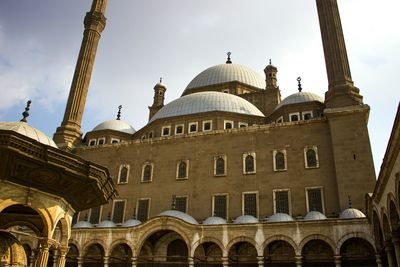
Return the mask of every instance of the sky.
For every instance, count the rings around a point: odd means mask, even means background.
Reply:
[[[297,77],[302,77],[303,89],[323,96],[327,88],[327,79],[316,7],[314,0],[149,0],[109,0],[106,12],[107,24],[100,40],[86,104],[82,126],[83,133],[89,131],[102,122],[116,117],[119,105],[123,105],[122,118],[138,130],[148,122],[148,108],[153,102],[153,88],[161,76],[167,88],[166,103],[179,97],[189,82],[199,73],[209,67],[226,62],[226,52],[232,52],[232,61],[251,68],[261,74],[270,59],[278,69],[278,81],[283,99],[289,95],[297,92]],[[51,136],[61,123],[83,34],[83,19],[91,4],[91,0],[0,0],[0,121],[19,121],[27,100],[32,98],[29,123]],[[368,125],[376,170],[378,174],[387,145],[399,101],[398,83],[400,55],[400,21],[400,1],[396,0],[338,0],[353,80],[371,109]]]

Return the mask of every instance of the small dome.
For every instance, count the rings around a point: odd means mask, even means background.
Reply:
[[[78,221],[72,228],[76,229],[77,228],[93,228],[93,226],[90,222],[86,221]]]
[[[227,223],[226,220],[220,217],[214,216],[210,217],[209,217],[205,220],[204,220],[202,224],[205,225],[214,225],[225,224]]]
[[[324,101],[324,99],[318,95],[315,94],[310,92],[299,92],[286,97],[275,109],[275,110],[278,109],[283,106],[286,105],[301,103],[316,101],[323,103]]]
[[[258,88],[263,89],[266,87],[265,78],[253,70],[247,67],[237,64],[220,64],[209,68],[205,70],[199,74],[189,83],[184,92],[184,94],[190,92],[190,89],[202,87],[212,85],[225,83],[229,82],[236,81]]]
[[[35,128],[24,122],[0,122],[0,130],[6,130],[13,131],[28,137],[43,144],[56,148],[57,148],[57,146],[53,140],[44,133],[41,131]]]
[[[109,220],[104,220],[100,222],[96,227],[101,228],[111,228],[116,227],[116,224],[113,222]]]
[[[353,208],[349,208],[345,210],[340,214],[340,219],[349,219],[360,218],[364,218],[366,217],[364,213],[357,209]]]
[[[159,214],[159,216],[168,216],[177,218],[182,220],[188,223],[193,224],[198,224],[198,222],[191,216],[183,212],[176,210],[168,210]]]
[[[219,92],[200,92],[187,95],[179,98],[169,103],[162,108],[151,118],[150,122],[154,121],[158,119],[193,114],[215,111],[219,111],[243,114],[254,116],[264,117],[263,113],[258,108],[248,101],[235,95]]]
[[[134,134],[136,131],[131,125],[124,121],[120,120],[108,120],[96,126],[92,131],[108,130],[112,130],[126,133],[130,134]]]
[[[122,224],[122,227],[133,227],[141,224],[142,222],[136,219],[130,219],[126,221]]]
[[[283,213],[277,213],[269,217],[268,222],[284,222],[293,221],[293,219],[289,214]]]
[[[315,211],[311,211],[309,212],[308,212],[306,216],[305,215],[304,220],[324,220],[328,218],[323,214],[321,212]]]
[[[258,223],[259,221],[258,219],[253,216],[249,215],[243,215],[238,217],[232,222],[235,224],[241,224],[254,223]]]

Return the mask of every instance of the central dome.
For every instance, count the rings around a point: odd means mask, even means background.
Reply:
[[[184,93],[191,89],[196,88],[212,85],[235,81],[243,83],[261,89],[265,89],[266,85],[264,77],[259,74],[253,70],[247,67],[237,64],[220,64],[209,68],[205,70],[199,74],[190,82],[186,88]]]
[[[255,116],[264,117],[263,113],[255,106],[251,103],[244,99],[235,95],[218,92],[213,92],[202,92],[190,94],[177,99],[164,106],[151,118],[150,122],[154,121],[158,119],[193,114],[214,111],[219,111],[243,114]]]

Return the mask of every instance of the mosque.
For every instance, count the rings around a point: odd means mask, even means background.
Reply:
[[[370,109],[352,79],[336,0],[316,0],[329,85],[324,96],[308,92],[298,77],[298,92],[282,99],[278,82],[278,68],[269,62],[261,74],[234,61],[228,52],[226,60],[197,74],[182,92],[181,97],[164,104],[167,87],[161,80],[154,87],[154,99],[149,109],[149,121],[143,128],[135,130],[129,123],[121,119],[121,106],[116,118],[99,123],[92,131],[81,133],[81,124],[97,47],[106,24],[105,13],[107,0],[95,0],[84,21],[84,35],[63,120],[51,139],[22,121],[17,123],[0,123],[0,135],[15,135],[40,147],[31,153],[29,157],[50,157],[48,150],[64,159],[62,168],[46,161],[34,177],[44,177],[45,185],[31,182],[30,172],[25,172],[27,177],[7,179],[9,172],[5,163],[1,165],[0,183],[18,188],[21,198],[12,202],[12,193],[0,191],[0,241],[15,242],[19,256],[25,253],[26,263],[5,266],[62,266],[78,267],[101,266],[283,266],[287,267],[316,266],[400,266],[400,156],[400,113],[399,109],[379,176],[376,180],[367,126]],[[56,215],[48,226],[38,222],[42,211],[61,199],[60,209],[67,215],[59,224]],[[29,205],[31,186],[38,195],[37,199],[52,199],[36,203],[38,207]],[[35,217],[35,221],[10,223],[22,213]],[[83,171],[79,183],[68,183],[66,178],[74,176]],[[52,242],[38,242],[44,230]],[[11,262],[10,257],[3,257],[1,263]],[[15,144],[21,154],[26,151]]]

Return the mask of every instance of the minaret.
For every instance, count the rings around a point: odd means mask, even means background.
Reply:
[[[264,70],[264,72],[266,76],[266,89],[273,89],[278,87],[277,84],[277,73],[278,71],[276,67],[272,65],[272,62],[270,58],[269,63],[269,64]]]
[[[326,67],[329,85],[328,91],[326,92],[325,103],[328,108],[351,106],[362,104],[362,97],[359,93],[359,89],[354,86],[351,75],[342,27],[337,2],[337,0],[316,0],[317,6],[325,58]]]
[[[93,0],[91,10],[85,15],[84,24],[85,29],[81,46],[71,86],[67,104],[62,123],[54,135],[54,140],[60,148],[71,149],[80,143],[82,139],[81,125],[83,113],[94,63],[97,49],[101,34],[104,29],[106,24],[105,11],[107,3],[107,0]]]
[[[149,121],[154,115],[154,114],[164,106],[165,93],[167,89],[165,85],[162,82],[162,78],[160,78],[160,82],[155,85],[154,90],[154,97],[152,106],[149,107]]]
[[[262,109],[265,115],[268,116],[272,113],[281,100],[280,90],[278,85],[277,84],[277,74],[278,70],[276,66],[272,65],[272,62],[270,58],[269,63],[264,70],[265,75],[266,79],[266,86],[265,91],[263,95],[264,97],[264,106]]]

